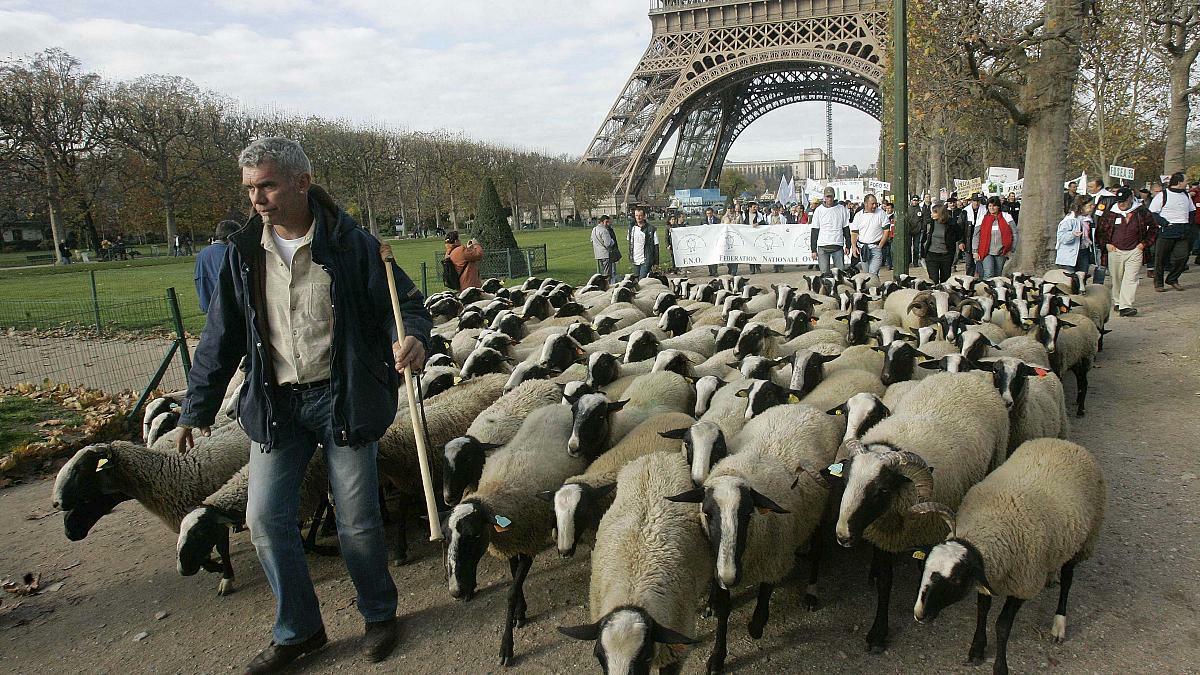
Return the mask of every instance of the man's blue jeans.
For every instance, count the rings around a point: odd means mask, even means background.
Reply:
[[[860,252],[860,261],[859,266],[863,271],[874,275],[878,275],[882,269],[883,261],[883,250],[876,244],[870,244],[862,243],[859,248]]]
[[[823,246],[818,248],[817,255],[819,267],[822,274],[829,272],[832,266],[842,270],[845,266],[843,246]]]
[[[648,277],[652,266],[650,260],[640,264],[635,263],[633,264],[634,272],[639,280]]]
[[[322,446],[336,511],[340,551],[357,591],[357,607],[367,622],[394,618],[397,610],[397,592],[388,568],[386,541],[380,508],[376,442],[362,447],[338,446],[334,441],[331,422],[332,395],[328,386],[292,394],[280,393],[274,396],[277,441],[271,452],[262,452],[262,446],[252,442],[250,451],[247,520],[253,542],[276,601],[276,620],[272,637],[277,644],[295,644],[310,638],[323,627],[320,609],[306,561],[298,521],[300,483],[319,442]]]

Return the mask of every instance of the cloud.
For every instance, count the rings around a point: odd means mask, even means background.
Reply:
[[[185,13],[172,3],[132,0],[119,4],[89,0],[63,5],[0,0],[0,49],[19,56],[57,45],[79,58],[87,68],[114,80],[132,79],[148,73],[177,74],[236,99],[249,108],[275,108],[300,114],[385,123],[409,129],[448,128],[482,140],[575,155],[584,151],[644,50],[650,33],[645,0],[533,1],[457,0],[453,3],[382,0],[259,0],[204,0]],[[753,124],[734,147],[732,157],[794,156],[801,149],[811,113],[797,119],[792,105]],[[878,125],[856,126],[855,138],[877,138]]]

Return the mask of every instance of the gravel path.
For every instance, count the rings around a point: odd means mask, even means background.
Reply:
[[[1107,520],[1095,559],[1079,566],[1071,599],[1068,642],[1056,646],[1048,636],[1057,593],[1043,592],[1019,613],[1009,651],[1013,672],[1114,673],[1200,672],[1200,570],[1196,505],[1200,496],[1200,462],[1196,454],[1197,412],[1200,408],[1200,290],[1156,294],[1143,282],[1141,317],[1112,320],[1105,350],[1092,374],[1088,417],[1074,421],[1073,437],[1099,456],[1110,486]],[[83,543],[66,541],[59,514],[49,514],[50,479],[0,491],[0,578],[17,578],[25,572],[41,572],[44,585],[62,581],[61,589],[26,599],[4,594],[0,608],[0,670],[11,672],[226,672],[240,669],[268,640],[274,605],[246,533],[233,536],[238,592],[217,598],[215,575],[180,578],[174,570],[174,535],[137,504],[125,503],[101,521]],[[890,649],[880,657],[865,654],[862,641],[875,604],[866,580],[868,553],[862,548],[828,555],[822,578],[824,607],[811,615],[799,608],[800,586],[794,581],[777,592],[764,638],[755,643],[745,633],[754,597],[739,593],[731,622],[728,670],[753,673],[808,672],[991,672],[962,665],[974,620],[974,604],[968,601],[947,610],[935,624],[922,626],[909,619],[917,581],[913,564],[898,568]],[[453,602],[446,593],[439,549],[424,543],[412,547],[419,562],[393,570],[406,620],[403,645],[388,662],[371,667],[358,656],[357,639],[362,629],[351,583],[337,558],[309,558],[332,643],[296,671],[463,673],[499,672],[496,656],[505,601],[507,566],[490,558],[481,564],[480,592],[471,603]],[[517,632],[515,672],[598,671],[590,646],[561,637],[554,627],[586,621],[587,548],[567,562],[547,553],[537,558],[526,587],[531,624]],[[701,672],[711,644],[712,620],[703,620],[699,649],[689,658],[685,672]],[[794,280],[795,275],[763,275],[765,281]],[[421,539],[420,523],[412,523],[411,539]],[[1067,378],[1068,401],[1074,401],[1074,382]],[[1192,272],[1184,280],[1196,285],[1200,273]]]

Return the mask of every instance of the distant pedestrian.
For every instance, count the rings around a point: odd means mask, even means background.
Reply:
[[[812,230],[810,244],[813,255],[817,259],[821,273],[827,273],[833,265],[842,270],[846,265],[846,259],[850,253],[849,243],[850,235],[849,229],[850,213],[844,205],[835,203],[836,192],[832,187],[826,187],[823,194],[823,203],[814,210],[812,221]]]
[[[1094,203],[1091,198],[1085,195],[1077,195],[1075,202],[1070,210],[1059,223],[1056,232],[1056,255],[1055,264],[1064,270],[1072,272],[1080,271],[1089,272],[1092,261],[1092,247],[1095,236],[1090,215]]]
[[[937,285],[949,279],[953,271],[954,261],[964,237],[964,230],[961,220],[951,217],[951,208],[946,204],[934,204],[932,211],[932,217],[927,223],[924,239],[923,256],[930,281]]]
[[[1002,210],[1002,203],[999,197],[993,196],[987,200],[986,213],[980,217],[979,222],[972,235],[971,250],[978,263],[978,272],[983,279],[990,279],[1001,275],[1005,264],[1017,244],[1018,231],[1012,216]]]
[[[617,263],[621,256],[611,225],[611,218],[607,215],[602,215],[596,225],[592,228],[591,239],[594,254],[602,273],[606,277],[610,284],[617,282]]]
[[[72,254],[70,245],[65,239],[58,244],[58,250],[61,263],[65,265],[71,263],[71,258]]]
[[[1107,264],[1111,278],[1114,302],[1121,316],[1129,317],[1137,314],[1134,301],[1145,252],[1155,244],[1158,228],[1146,207],[1136,203],[1131,188],[1121,187],[1117,194],[1119,201],[1097,219],[1096,241],[1101,251],[1101,264]],[[1083,195],[1082,200],[1090,199]]]
[[[220,273],[227,257],[228,243],[228,238],[240,228],[240,224],[232,220],[224,220],[217,224],[211,244],[200,251],[196,257],[194,271],[194,281],[199,302],[201,312],[207,314],[210,304],[216,293]]]
[[[883,261],[882,248],[888,237],[888,226],[886,213],[878,207],[878,198],[873,194],[867,194],[863,202],[863,209],[856,214],[849,225],[852,251],[857,249],[862,270],[870,274],[877,275],[881,272]]]
[[[721,224],[734,225],[739,224],[739,220],[740,212],[736,206],[726,209],[721,219]],[[730,262],[726,264],[728,274],[735,277],[739,271],[739,264],[734,262]],[[715,266],[709,266],[715,277]]]
[[[645,208],[637,207],[634,211],[634,221],[629,233],[630,257],[634,272],[639,279],[646,278],[652,270],[657,268],[659,256],[659,241],[655,227],[647,220]]]
[[[484,254],[484,250],[474,239],[470,239],[465,245],[461,244],[458,231],[450,231],[446,236],[445,255],[449,257],[459,274],[460,289],[475,287],[480,287],[482,284],[480,276],[480,262]]]
[[[1186,189],[1185,175],[1179,171],[1171,176],[1166,189],[1154,196],[1149,205],[1149,211],[1158,216],[1159,233],[1155,246],[1155,264],[1154,287],[1157,292],[1163,292],[1166,284],[1177,290],[1184,290],[1179,279],[1186,265],[1191,242],[1191,221],[1196,207]]]

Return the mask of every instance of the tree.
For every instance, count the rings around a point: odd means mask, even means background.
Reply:
[[[106,117],[109,134],[117,141],[143,158],[163,205],[168,245],[172,244],[178,231],[176,219],[177,206],[181,195],[195,187],[195,179],[218,161],[226,159],[211,150],[217,146],[220,129],[221,110],[214,100],[202,93],[194,83],[182,77],[149,75],[117,86],[113,93]]]
[[[99,123],[104,106],[99,75],[80,72],[81,63],[62,50],[49,49],[26,60],[10,60],[0,67],[0,135],[5,145],[28,148],[27,156],[38,164],[44,178],[53,241],[56,251],[64,236],[62,171],[69,170],[72,160],[95,149],[104,139]]]
[[[589,165],[575,165],[570,174],[567,187],[571,194],[574,208],[577,214],[582,210],[589,211],[597,206],[601,200],[612,194],[612,190],[615,182],[611,173],[603,168]]]
[[[507,223],[506,216],[494,183],[492,177],[488,176],[484,178],[478,203],[475,213],[475,237],[483,246],[485,250],[497,250],[514,248],[518,247],[515,236]]]
[[[1185,163],[1187,125],[1190,115],[1190,97],[1200,93],[1200,79],[1193,84],[1190,80],[1190,74],[1200,52],[1200,4],[1193,0],[1154,0],[1146,4],[1151,23],[1161,28],[1161,39],[1153,51],[1168,72],[1170,80],[1170,104],[1167,122],[1166,143],[1162,173],[1169,174],[1183,170]]]
[[[719,178],[718,185],[722,194],[731,199],[737,198],[744,192],[753,188],[753,184],[739,171],[732,169],[724,169],[721,173]]]
[[[1012,262],[1013,269],[1029,271],[1046,268],[1052,262],[1054,226],[1061,217],[1061,184],[1065,174],[1074,89],[1081,59],[1080,39],[1090,0],[1046,0],[1038,15],[1028,15],[1017,6],[1004,3],[984,4],[977,0],[967,6],[965,15],[950,20],[951,25],[973,26],[976,31],[961,42],[965,64],[975,91],[1003,106],[1013,122],[1027,129],[1022,212],[1023,234]]]

